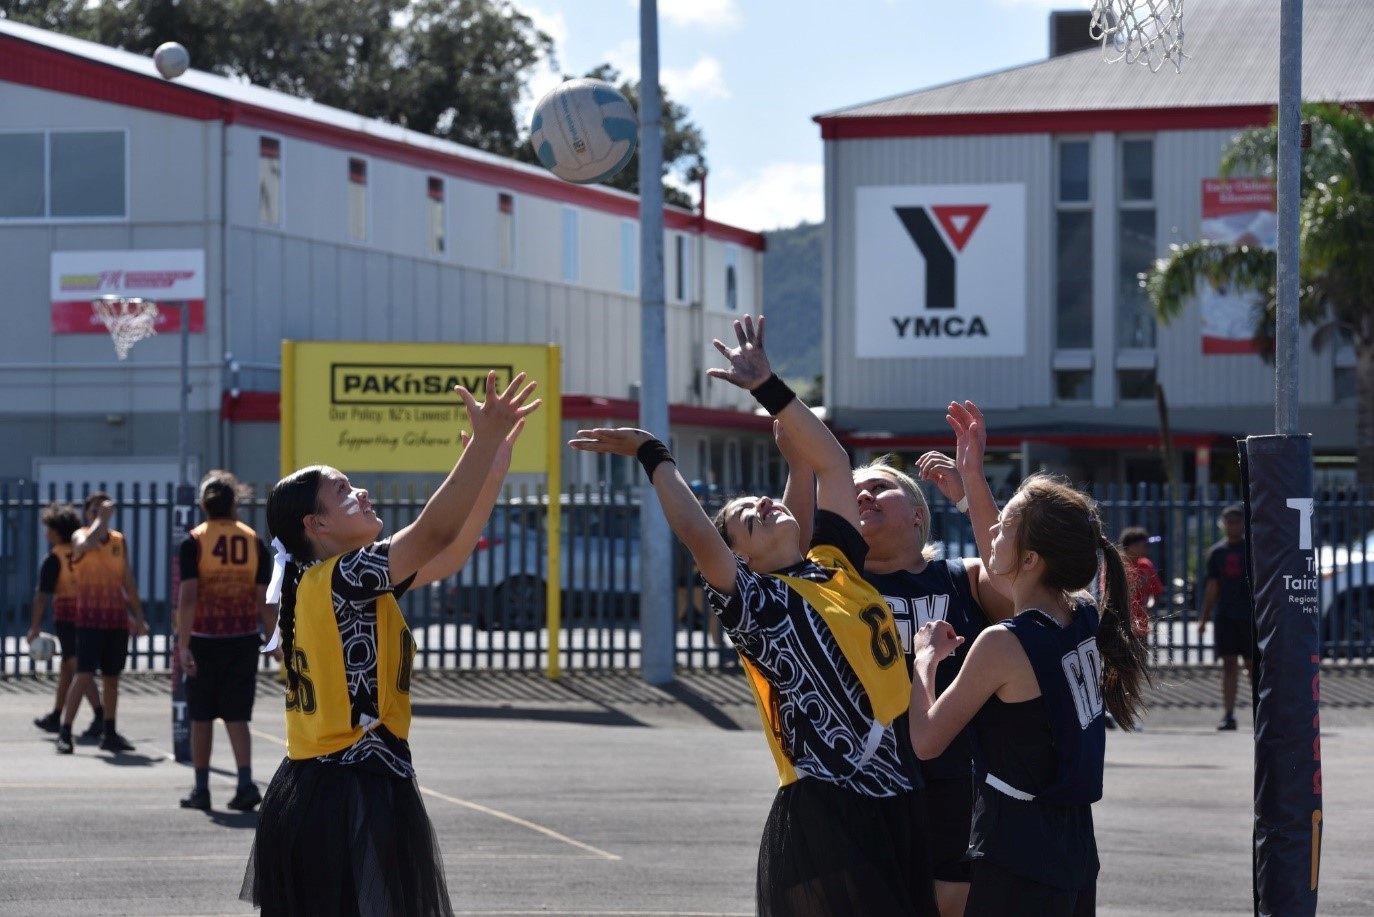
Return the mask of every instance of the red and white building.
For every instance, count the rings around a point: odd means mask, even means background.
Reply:
[[[177,478],[181,306],[163,307],[155,337],[139,342],[121,363],[89,300],[106,292],[190,303],[190,463],[194,468],[229,467],[248,481],[276,480],[278,453],[281,340],[560,344],[566,427],[636,421],[640,363],[638,199],[607,188],[569,185],[538,169],[367,118],[192,69],[174,82],[159,78],[150,59],[0,19],[0,276],[4,276],[7,320],[0,349],[0,480],[171,481]],[[759,311],[763,237],[671,206],[665,215],[668,389],[675,444],[686,474],[727,486],[751,483],[770,471],[771,430],[745,394],[704,375],[718,358],[710,344],[739,313]],[[593,457],[567,454],[563,479],[576,484],[599,478]]]

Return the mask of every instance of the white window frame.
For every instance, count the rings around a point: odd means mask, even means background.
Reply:
[[[278,151],[277,160],[278,164],[277,185],[277,223],[264,222],[261,217],[261,200],[259,199],[258,219],[257,224],[262,227],[279,230],[285,228],[286,216],[285,182],[286,170],[286,147],[285,138],[279,135],[261,132],[257,134],[258,140],[258,161],[259,165],[258,178],[260,199],[262,175],[261,169],[263,156],[261,151],[263,139],[276,141]]]
[[[374,177],[371,158],[350,153],[346,157],[346,180],[348,187],[348,205],[347,236],[349,242],[365,244],[371,240],[371,219],[372,215],[371,198],[371,190]],[[352,179],[352,161],[358,161],[364,164],[364,176],[362,201],[363,213],[362,225],[363,234],[361,238],[354,235],[353,192],[355,183]]]
[[[581,279],[580,224],[580,213],[577,207],[564,204],[560,209],[561,242],[560,251],[560,276],[563,282],[571,284],[579,283]]]

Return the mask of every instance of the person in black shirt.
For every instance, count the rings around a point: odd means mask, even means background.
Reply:
[[[1224,714],[1216,729],[1233,732],[1237,727],[1234,710],[1238,688],[1239,669],[1243,665],[1248,679],[1253,680],[1252,670],[1254,605],[1246,570],[1246,546],[1244,540],[1244,509],[1237,503],[1223,509],[1218,522],[1225,536],[1210,548],[1207,560],[1204,596],[1198,624],[1200,637],[1204,633],[1215,611],[1214,653],[1223,663],[1222,687]]]
[[[1044,474],[1027,478],[999,514],[982,472],[986,433],[981,412],[970,402],[952,404],[947,416],[957,435],[957,467],[968,488],[969,508],[981,557],[996,586],[1012,599],[1015,617],[985,630],[976,638],[956,679],[937,699],[937,666],[965,641],[948,621],[930,621],[917,633],[910,721],[912,746],[923,760],[937,756],[971,723],[974,732],[978,770],[970,849],[972,880],[966,910],[967,917],[1077,917],[1094,913],[1098,863],[1090,805],[1101,797],[1105,754],[1105,714],[1109,709],[1122,729],[1133,729],[1143,708],[1140,690],[1147,678],[1145,645],[1130,629],[1128,579],[1120,552],[1104,533],[1096,506],[1081,492]],[[1100,556],[1105,567],[1105,591],[1100,613],[1087,590],[1098,578]]]
[[[817,512],[809,550],[804,555],[799,543],[801,524],[789,507],[767,497],[751,496],[730,500],[712,523],[684,480],[663,443],[646,432],[627,428],[580,430],[570,446],[577,450],[637,456],[648,473],[672,530],[694,556],[716,615],[737,649],[755,694],[781,783],[765,825],[758,861],[755,904],[761,917],[823,917],[837,915],[936,915],[924,804],[910,746],[895,727],[909,702],[910,684],[891,614],[881,596],[859,576],[867,549],[857,529],[858,515],[847,455],[825,425],[771,371],[763,349],[763,320],[746,316],[734,325],[739,347],[714,344],[731,362],[730,370],[712,369],[709,374],[748,389],[776,419],[784,437],[815,475]]]

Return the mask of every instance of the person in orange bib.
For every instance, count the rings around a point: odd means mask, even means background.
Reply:
[[[31,623],[27,638],[31,644],[40,634],[48,603],[53,606],[54,630],[62,655],[53,710],[46,715],[35,719],[34,725],[47,732],[56,733],[60,730],[62,713],[70,686],[76,673],[75,622],[76,589],[71,560],[73,535],[82,525],[81,517],[75,507],[66,502],[56,502],[46,506],[40,516],[51,549],[40,567],[39,584],[33,599]],[[103,732],[103,711],[93,682],[85,692],[96,715],[87,733],[97,740]]]
[[[229,471],[213,470],[200,483],[199,502],[208,519],[191,530],[179,549],[180,579],[177,619],[178,650],[185,675],[195,785],[192,793],[180,800],[180,807],[210,811],[209,772],[215,718],[223,719],[236,762],[237,788],[228,808],[249,812],[261,802],[261,795],[252,780],[250,722],[254,702],[262,633],[272,634],[276,623],[276,608],[265,601],[272,570],[272,555],[256,532],[237,518],[240,483]]]
[[[287,673],[286,714],[287,754],[262,799],[255,839],[240,897],[261,907],[264,915],[403,914],[412,917],[452,914],[441,852],[419,791],[408,740],[411,716],[410,685],[416,645],[396,598],[455,572],[473,552],[511,461],[511,450],[527,415],[541,404],[520,372],[503,392],[490,372],[483,404],[457,385],[473,432],[456,464],[415,520],[388,539],[377,540],[383,527],[365,489],[355,487],[339,469],[318,465],[300,469],[277,483],[268,499],[267,516],[276,555],[268,601],[280,583],[278,630]]]
[[[116,721],[119,679],[127,660],[130,631],[141,637],[149,634],[136,584],[128,559],[125,537],[110,526],[117,505],[105,492],[94,492],[87,497],[83,506],[89,524],[75,533],[72,542],[72,567],[76,588],[75,616],[77,669],[65,706],[56,749],[59,754],[71,754],[74,750],[71,729],[80,700],[98,671],[103,678],[104,725],[100,748],[117,754],[134,750],[134,746],[116,731]]]

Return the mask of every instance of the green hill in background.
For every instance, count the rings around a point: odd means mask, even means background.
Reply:
[[[775,372],[790,380],[814,380],[822,371],[822,254],[823,224],[804,224],[792,228],[765,233],[767,246],[763,260],[763,313],[767,319],[766,347]]]

